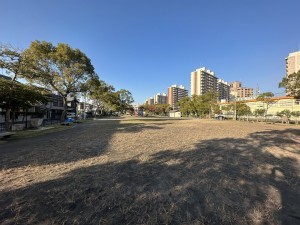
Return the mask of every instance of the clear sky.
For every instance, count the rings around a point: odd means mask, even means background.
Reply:
[[[237,80],[242,81],[243,86],[255,88],[258,84],[262,92],[271,91],[280,95],[285,90],[277,88],[279,83],[285,72],[285,59],[289,52],[300,50],[300,0],[294,0],[42,0],[18,0],[0,0],[1,15],[0,20],[0,42],[14,45],[24,49],[28,47],[31,41],[38,40],[43,40],[55,43],[68,43],[71,47],[80,49],[90,58],[100,78],[119,89],[124,88],[132,92],[135,102],[142,103],[147,98],[159,92],[167,92],[167,87],[173,84],[182,84],[190,90],[190,73],[197,68],[205,66],[216,73],[219,78],[229,82]]]

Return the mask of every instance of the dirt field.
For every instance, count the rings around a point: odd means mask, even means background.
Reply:
[[[195,120],[123,120],[119,121],[95,121],[79,125],[67,130],[27,139],[9,141],[0,144],[0,224],[158,224],[300,224],[300,126],[272,125],[243,122]]]

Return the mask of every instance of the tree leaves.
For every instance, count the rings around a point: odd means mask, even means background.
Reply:
[[[55,91],[59,92],[63,96],[67,96],[69,93],[82,92],[82,84],[88,80],[88,78],[92,77],[94,73],[94,69],[89,58],[82,52],[78,49],[72,49],[69,45],[60,43],[55,47],[51,43],[43,41],[35,41],[31,43],[30,47],[23,52],[23,61],[27,66],[23,74],[26,79],[34,83],[37,83],[50,88]]]
[[[279,87],[283,87],[286,89],[287,95],[293,96],[298,99],[300,98],[300,70],[296,73],[291,74],[286,77],[285,76],[279,84]]]
[[[20,107],[24,108],[28,108],[37,103],[46,103],[48,99],[47,95],[50,93],[47,90],[37,87],[27,85],[17,82],[10,80],[0,79],[0,103],[1,107],[8,109],[15,109]]]
[[[180,107],[180,110],[183,115],[189,115],[190,113],[198,117],[199,116],[209,115],[213,112],[212,111],[216,113],[219,109],[217,102],[218,95],[217,94],[212,92],[208,92],[208,93],[199,96],[195,95],[190,98],[186,97],[180,100],[177,105]]]

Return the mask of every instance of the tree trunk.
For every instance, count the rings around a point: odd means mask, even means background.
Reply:
[[[10,129],[10,116],[11,110],[9,107],[7,110],[6,108],[5,122],[5,128],[8,132]]]
[[[13,110],[12,111],[12,119],[11,117],[12,121],[12,124],[14,124],[16,119],[15,117],[16,117],[15,109]]]
[[[60,122],[64,122],[66,118],[67,108],[67,97],[63,96],[63,104],[64,110],[61,116]]]

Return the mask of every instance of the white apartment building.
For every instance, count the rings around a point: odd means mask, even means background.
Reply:
[[[154,98],[151,97],[149,98],[145,101],[145,104],[152,105],[154,105]]]
[[[229,98],[229,90],[230,88],[228,83],[221,79],[218,79],[218,77],[216,77],[214,72],[205,68],[206,67],[201,67],[203,68],[196,69],[195,71],[191,72],[191,96],[196,95],[202,95],[210,91],[214,92],[219,94],[219,100],[223,99],[228,100]]]
[[[156,93],[158,94],[154,95],[154,104],[167,104],[167,95],[164,93]]]
[[[176,86],[178,85],[173,85],[168,88],[168,103],[173,109],[177,108],[176,105],[176,103],[180,101],[180,99],[181,99],[188,96],[188,89],[187,91],[183,85]]]
[[[286,61],[286,76],[291,75],[289,74],[297,73],[300,69],[300,51],[296,51],[298,52],[293,52],[289,54],[287,58],[285,59]]]
[[[203,68],[196,69],[196,71],[191,72],[191,96],[196,95],[202,95],[208,92],[208,91],[212,91],[216,92],[217,90],[217,86],[218,78],[216,77],[214,72],[206,69],[205,67],[201,67]]]

